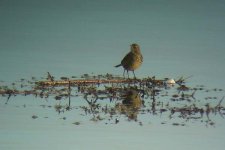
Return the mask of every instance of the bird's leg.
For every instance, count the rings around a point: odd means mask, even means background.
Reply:
[[[134,71],[135,70],[132,71],[135,79],[136,79],[136,77]]]
[[[124,68],[123,76],[125,79],[125,70]]]
[[[129,78],[129,73],[127,69],[128,80]]]

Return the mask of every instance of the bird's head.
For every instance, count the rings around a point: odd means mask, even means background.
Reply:
[[[131,51],[131,52],[136,53],[140,53],[140,46],[138,44],[134,43],[130,45]]]

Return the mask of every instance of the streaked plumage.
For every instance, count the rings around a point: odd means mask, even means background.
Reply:
[[[135,79],[136,78],[134,73],[134,69],[135,70],[140,67],[143,61],[143,57],[141,53],[139,45],[134,43],[134,44],[131,45],[131,49],[129,53],[122,59],[121,64],[120,64],[114,67],[116,67],[123,66],[124,70],[124,74],[126,70],[129,78],[129,76],[128,71],[132,71],[134,75]]]

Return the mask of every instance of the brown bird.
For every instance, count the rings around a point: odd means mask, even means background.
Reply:
[[[130,52],[125,56],[121,62],[121,64],[114,66],[117,67],[123,66],[124,69],[123,76],[125,76],[125,71],[127,71],[128,78],[129,78],[129,74],[128,71],[132,71],[135,79],[136,77],[134,71],[135,70],[140,67],[143,61],[143,57],[140,50],[140,46],[138,44],[134,43],[131,45],[130,46]]]

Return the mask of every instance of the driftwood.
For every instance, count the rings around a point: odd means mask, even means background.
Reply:
[[[107,79],[109,80],[103,79],[80,79],[76,80],[64,80],[48,81],[49,80],[44,81],[40,81],[36,82],[37,85],[44,86],[64,86],[69,84],[70,83],[72,85],[79,85],[96,84],[102,84],[119,83],[132,83],[133,81],[134,80],[120,79],[122,80],[114,79]]]
[[[102,84],[121,83],[127,83],[125,84],[134,83],[139,83],[143,84],[150,83],[156,85],[163,85],[167,80],[168,82],[169,78],[161,79],[156,79],[155,76],[141,79],[133,78],[134,79],[128,78],[124,78],[116,76],[110,74],[94,76],[93,74],[93,76],[86,74],[85,74],[81,76],[83,78],[79,79],[72,79],[65,77],[61,77],[60,79],[62,80],[54,80],[54,78],[48,71],[48,76],[46,79],[48,80],[41,81],[37,81],[36,84],[42,86],[64,86],[70,84],[71,86],[76,85],[98,84]],[[190,75],[189,77],[185,78],[182,77],[172,83],[172,84],[176,83],[180,85],[187,79],[191,77]]]
[[[71,84],[73,86],[80,85],[97,84],[106,84],[119,83],[130,84],[135,83],[133,84],[140,83],[142,84],[149,83],[157,85],[161,85],[166,81],[164,80],[156,80],[151,78],[141,79],[124,79],[120,78],[122,79],[80,79],[72,80],[68,79],[66,80],[60,80],[50,81],[48,80],[44,81],[40,81],[36,82],[37,85],[42,86],[68,86],[66,85]]]

